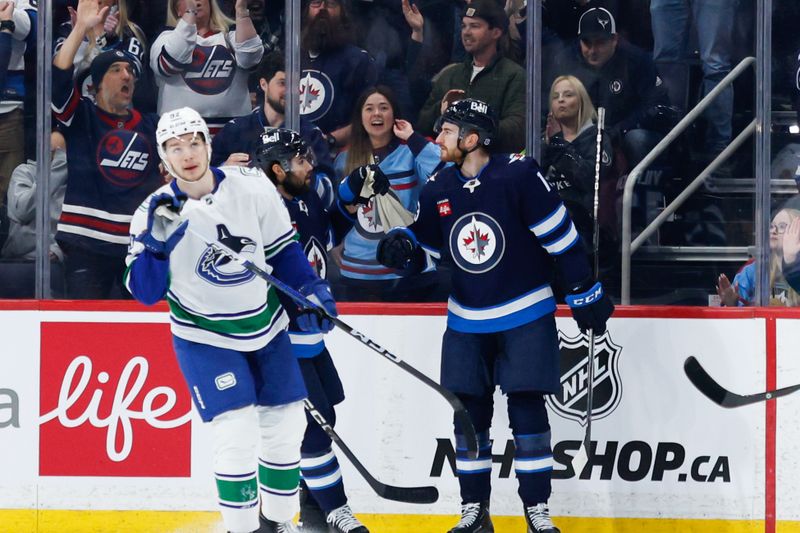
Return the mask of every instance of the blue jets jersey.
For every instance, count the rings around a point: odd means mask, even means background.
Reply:
[[[328,262],[327,253],[333,246],[334,242],[330,217],[317,193],[313,190],[295,197],[291,200],[284,198],[284,202],[288,210],[291,223],[295,230],[301,246],[312,268],[320,278],[326,279]],[[297,325],[294,313],[290,312],[291,321],[289,327],[289,333],[295,355],[300,358],[313,357],[322,352],[325,347],[323,333],[309,333],[301,331]],[[292,301],[284,296],[280,295],[284,308],[291,310],[297,307]]]
[[[301,65],[302,70],[299,87],[300,95],[300,115],[318,126],[323,132],[328,133],[349,124],[356,99],[364,88],[375,85],[377,81],[377,73],[374,62],[367,52],[353,45],[346,45],[338,49],[327,51],[313,58],[307,53],[303,54]]]
[[[425,251],[437,258],[447,253],[452,260],[452,293],[448,303],[448,326],[457,331],[475,333],[503,331],[531,322],[554,311],[556,304],[550,284],[553,258],[557,263],[564,280],[570,284],[586,280],[591,274],[582,242],[558,194],[546,183],[535,160],[518,155],[494,155],[475,178],[465,178],[456,167],[447,167],[432,177],[421,192],[419,217],[409,228]]]
[[[155,133],[158,117],[132,110],[124,117],[108,114],[80,94],[73,81],[72,70],[62,70],[53,66],[52,107],[56,118],[62,125],[67,144],[68,180],[62,211],[57,228],[57,240],[100,254],[124,258],[127,250],[131,215],[145,198],[164,183],[158,169],[159,159],[155,142]]]

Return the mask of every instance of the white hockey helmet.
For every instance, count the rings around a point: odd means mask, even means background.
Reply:
[[[197,111],[189,107],[184,107],[162,114],[157,125],[156,133],[157,147],[158,153],[166,170],[175,177],[180,178],[175,173],[168,162],[164,148],[165,143],[172,138],[177,138],[186,133],[202,134],[205,143],[207,147],[209,165],[211,158],[211,139],[209,130],[205,121]]]

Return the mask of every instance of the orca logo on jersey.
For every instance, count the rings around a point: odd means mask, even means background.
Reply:
[[[453,225],[450,231],[449,242],[451,254],[455,262],[461,269],[474,274],[486,273],[498,265],[504,254],[505,244],[505,237],[502,229],[495,219],[483,213],[475,212],[461,216]]]
[[[307,244],[305,246],[304,251],[312,268],[321,279],[326,279],[327,271],[327,262],[325,249],[315,237],[311,237]]]
[[[334,86],[331,80],[324,72],[309,69],[303,70],[299,86],[300,100],[300,114],[306,119],[312,122],[315,122],[325,116],[331,107],[335,96],[335,91]]]
[[[584,333],[574,338],[568,337],[559,330],[560,370],[560,382],[561,390],[556,394],[545,396],[547,405],[561,417],[576,421],[584,427],[586,423],[586,416],[588,381],[588,337]],[[619,368],[619,359],[623,348],[612,341],[610,332],[595,338],[594,377],[594,384],[592,408],[592,420],[601,419],[611,414],[621,402],[622,384]]]
[[[243,284],[253,279],[255,275],[238,263],[232,261],[231,258],[216,248],[208,246],[198,261],[195,272],[204,280],[214,285],[223,286],[231,286]],[[220,243],[239,254],[254,254],[256,250],[256,242],[248,237],[233,235],[224,224],[218,224],[217,229],[217,238]]]
[[[188,87],[198,94],[205,95],[215,95],[226,91],[232,84],[235,73],[235,59],[226,46],[218,45],[213,46],[197,46],[194,50],[191,63],[183,73],[183,78]]]
[[[109,132],[102,138],[98,146],[96,157],[98,168],[105,179],[115,186],[125,188],[133,188],[141,184],[150,175],[155,158],[151,156],[153,152],[152,146],[145,136],[133,131],[122,129],[117,129]]]

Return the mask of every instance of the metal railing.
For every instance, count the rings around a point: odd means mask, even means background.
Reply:
[[[725,89],[749,67],[755,65],[756,59],[751,56],[744,59],[727,75],[702,99],[684,117],[648,154],[629,174],[625,183],[622,204],[621,269],[621,304],[626,305],[630,304],[631,266],[631,256],[683,203],[723,163],[728,159],[755,130],[756,120],[752,121],[649,225],[632,242],[632,204],[634,187],[642,174],[709,106],[721,92]]]

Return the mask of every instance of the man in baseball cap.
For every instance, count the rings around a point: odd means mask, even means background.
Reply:
[[[461,21],[461,40],[468,57],[465,61],[448,65],[436,77],[431,92],[419,115],[417,126],[422,134],[432,134],[437,120],[448,106],[455,101],[467,98],[473,98],[483,101],[496,110],[499,116],[499,125],[496,139],[497,149],[502,152],[517,152],[525,147],[525,84],[526,74],[523,68],[505,56],[502,44],[509,28],[509,20],[502,6],[495,0],[473,0],[464,9]]]
[[[600,68],[614,56],[618,42],[615,19],[609,11],[603,8],[591,8],[580,17],[578,27],[578,36],[580,41],[581,51],[587,63],[594,68]]]

